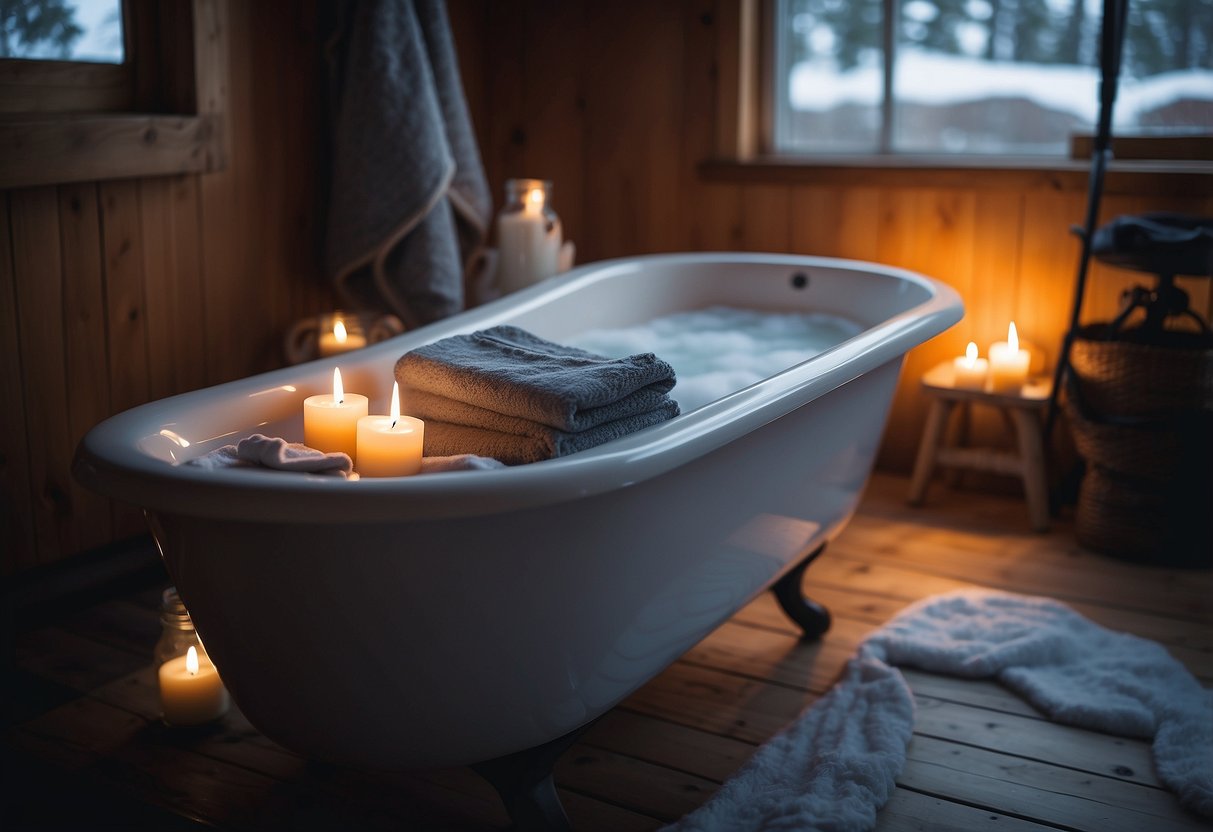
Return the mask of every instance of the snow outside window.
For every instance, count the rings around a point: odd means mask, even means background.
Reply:
[[[1070,135],[1093,132],[1098,109],[1100,0],[777,0],[775,17],[774,152],[779,153],[1067,154]],[[1114,115],[1114,135],[1213,133],[1213,0],[1130,0],[1122,69]]]

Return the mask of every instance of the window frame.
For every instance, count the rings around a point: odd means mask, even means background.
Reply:
[[[86,94],[67,101],[52,94],[35,109],[0,112],[0,188],[10,188],[223,170],[229,144],[224,115],[227,105],[227,0],[179,0],[173,4],[154,0],[123,0],[124,32],[127,61],[120,65],[65,61],[0,60],[0,78],[28,100],[66,76],[92,80],[104,93],[91,98]]]
[[[779,40],[776,34],[779,0],[724,0],[725,8],[736,8],[739,22],[723,17],[718,39],[719,86],[717,99],[718,137],[735,132],[743,138],[731,145],[718,141],[714,160],[708,160],[703,167],[719,174],[729,163],[756,163],[784,171],[796,164],[808,166],[839,165],[852,169],[906,170],[916,168],[939,169],[1065,172],[1074,168],[1074,163],[1089,159],[1091,137],[1078,134],[1067,138],[1068,155],[962,154],[894,152],[892,148],[894,96],[882,95],[881,126],[877,151],[853,154],[819,153],[785,153],[776,151],[776,98],[780,84],[777,78]],[[1126,134],[1112,136],[1114,155],[1111,169],[1136,169],[1160,176],[1177,169],[1204,174],[1213,173],[1213,134],[1163,136]],[[885,15],[882,26],[882,48],[887,54],[897,36],[898,0],[882,0],[894,13]],[[747,98],[758,104],[739,108],[748,95],[727,95],[730,76],[752,86]],[[884,61],[882,81],[885,90],[893,89],[893,61]]]

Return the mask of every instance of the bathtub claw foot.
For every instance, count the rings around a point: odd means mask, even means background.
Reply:
[[[512,829],[522,832],[570,832],[571,827],[556,790],[553,778],[553,769],[557,759],[589,728],[589,724],[546,744],[473,765],[472,769],[494,787],[501,799],[512,821]]]
[[[790,571],[777,581],[771,589],[784,613],[804,631],[801,639],[811,641],[819,638],[831,627],[831,617],[829,611],[823,606],[805,597],[802,588],[804,574],[809,565],[824,551],[824,545],[815,550]]]

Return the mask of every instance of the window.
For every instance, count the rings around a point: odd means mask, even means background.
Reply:
[[[122,0],[0,0],[0,57],[121,64],[124,58],[122,15]]]
[[[785,154],[834,153],[869,154],[1066,154],[1073,136],[1092,133],[1098,113],[1100,0],[776,0],[774,18],[773,151]],[[1131,0],[1113,126],[1114,134],[1213,134],[1213,0]]]
[[[227,58],[226,3],[221,0],[0,0],[0,189],[5,188],[218,170],[223,168],[228,136],[225,119]]]

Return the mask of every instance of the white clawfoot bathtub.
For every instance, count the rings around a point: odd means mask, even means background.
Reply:
[[[641,686],[839,531],[851,516],[870,472],[905,352],[961,319],[961,301],[949,287],[915,274],[867,263],[775,255],[705,254],[645,257],[591,264],[491,304],[337,359],[324,359],[148,404],[109,419],[88,433],[77,452],[76,475],[94,490],[145,507],[169,572],[236,701],[255,726],[281,744],[312,757],[361,767],[402,768],[474,763],[542,745],[593,720]],[[862,323],[864,331],[826,353],[676,419],[573,456],[513,468],[355,481],[245,469],[215,471],[173,464],[256,432],[302,440],[302,399],[329,389],[334,362],[341,367],[347,390],[370,395],[372,412],[385,412],[396,357],[422,343],[508,321],[557,342],[592,327],[632,325],[666,313],[720,304],[770,311],[823,311]]]

